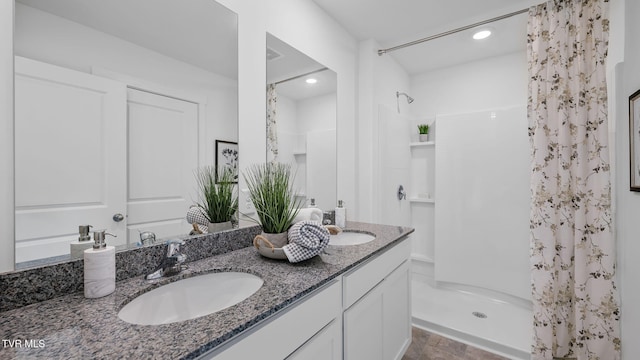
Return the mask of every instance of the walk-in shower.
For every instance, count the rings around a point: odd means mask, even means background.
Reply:
[[[384,175],[377,186],[380,190],[378,218],[390,223],[407,224],[415,229],[412,238],[412,323],[416,326],[513,359],[529,359],[533,329],[528,251],[529,176],[526,165],[529,154],[526,128],[526,79],[514,76],[526,70],[526,51],[522,49],[515,55],[476,59],[465,63],[434,63],[434,69],[417,70],[395,84],[398,111],[393,112],[392,102],[384,109],[378,109],[378,152],[380,160],[377,171]],[[429,142],[419,142],[416,126],[422,124],[437,124],[437,137],[434,131]],[[526,38],[526,15],[522,15],[511,23],[522,37]],[[460,93],[483,95],[471,101],[460,101]],[[402,184],[406,197],[398,201],[398,184]],[[517,201],[516,205],[496,203],[494,199]],[[486,164],[506,167],[507,175]],[[456,51],[457,38],[451,38],[451,52]],[[471,33],[457,36],[469,42]],[[491,89],[487,91],[486,78],[492,78]],[[505,211],[511,220],[503,220]],[[388,95],[393,94],[393,88],[388,87]]]

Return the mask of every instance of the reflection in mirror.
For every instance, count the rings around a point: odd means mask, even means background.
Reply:
[[[336,73],[272,35],[267,33],[267,160],[293,164],[296,171],[296,187],[305,199],[306,206],[311,206],[313,198],[316,207],[325,210],[335,209],[337,189],[336,144],[336,113],[337,77]]]
[[[186,221],[187,212],[197,199],[195,170],[216,163],[215,141],[237,144],[237,15],[212,0],[171,1],[163,0],[17,0],[15,8],[15,216],[15,249],[17,268],[69,259],[73,248],[81,255],[86,243],[79,243],[79,226],[91,224],[92,230],[105,229],[116,236],[109,243],[124,248],[141,244],[141,235],[161,241],[165,238],[188,234],[193,226]]]

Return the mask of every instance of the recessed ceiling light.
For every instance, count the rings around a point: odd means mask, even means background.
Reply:
[[[490,30],[482,30],[477,32],[473,35],[473,39],[478,40],[484,39],[488,37],[492,34]]]
[[[314,84],[317,83],[317,79],[313,78],[308,78],[307,80],[306,78],[306,83],[310,84]]]

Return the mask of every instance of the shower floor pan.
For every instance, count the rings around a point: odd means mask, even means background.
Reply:
[[[532,310],[520,304],[513,304],[502,301],[497,301],[486,296],[455,290],[432,287],[429,283],[413,279],[412,284],[412,321],[415,326],[494,353],[512,359],[530,359],[530,353],[532,334]]]

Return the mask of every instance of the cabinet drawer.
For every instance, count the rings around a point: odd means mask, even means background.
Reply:
[[[335,360],[342,359],[342,333],[341,324],[339,319],[334,319],[332,322],[315,335],[286,359],[287,360]]]
[[[352,305],[360,298],[384,279],[389,274],[411,256],[411,245],[409,239],[405,238],[382,254],[351,270],[347,274],[343,275],[343,308],[346,309]]]
[[[340,295],[341,285],[339,280],[335,280],[332,284],[304,299],[300,303],[281,315],[268,320],[266,324],[248,331],[249,333],[219,350],[200,358],[223,360],[251,359],[256,358],[256,354],[260,354],[259,358],[263,360],[282,360],[292,353],[327,325],[340,316]]]

